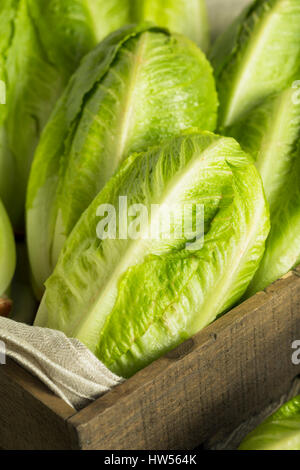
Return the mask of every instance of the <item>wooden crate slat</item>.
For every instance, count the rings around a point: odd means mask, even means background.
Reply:
[[[300,367],[292,364],[292,341],[300,337],[300,278],[292,273],[230,312],[175,350],[137,374],[132,378],[72,417],[68,420],[77,432],[78,447],[86,449],[171,449],[192,448],[222,429],[224,433],[231,431],[244,420],[257,413],[288,390],[292,381],[300,372]]]
[[[68,405],[62,400],[51,393],[41,382],[26,371],[13,361],[8,359],[7,364],[0,367],[0,447],[4,449],[32,449],[37,450],[42,449],[67,449],[72,447],[71,436],[67,423],[67,419],[75,413],[75,410]]]
[[[220,433],[226,435],[247,419],[258,413],[289,390],[292,381],[300,372],[300,367],[292,364],[292,342],[300,337],[300,268],[261,292],[221,318],[175,350],[171,352],[77,413],[60,399],[56,397],[37,379],[9,359],[7,366],[0,366],[0,447],[7,449],[174,449],[192,448]]]

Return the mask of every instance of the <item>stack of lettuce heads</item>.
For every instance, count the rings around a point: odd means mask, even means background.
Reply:
[[[219,125],[220,131],[236,138],[245,150],[252,155],[261,174],[271,213],[271,231],[263,261],[248,292],[248,296],[254,294],[282,276],[300,262],[300,98],[299,94],[300,78],[300,0],[256,0],[219,40],[211,55],[216,74],[220,102]]]
[[[110,370],[124,377],[128,377],[203,328],[238,302],[244,294],[249,295],[276,279],[300,261],[300,190],[299,99],[297,92],[300,64],[300,0],[256,0],[221,38],[211,54],[220,102],[218,121],[218,101],[212,68],[198,46],[207,47],[207,22],[203,1],[85,1],[67,2],[5,1],[6,12],[17,10],[16,17],[11,13],[10,39],[3,47],[7,52],[1,71],[9,74],[8,91],[28,117],[19,139],[12,139],[13,124],[20,125],[10,108],[3,118],[3,148],[13,158],[4,160],[19,165],[23,178],[20,188],[24,191],[34,148],[55,101],[82,54],[104,35],[120,26],[133,21],[140,24],[124,26],[109,35],[84,58],[60,98],[43,132],[36,150],[28,187],[26,219],[28,248],[35,292],[42,302],[34,324],[59,330],[82,341]],[[40,58],[34,65],[34,79],[43,83],[36,99],[23,100],[31,79],[20,92],[11,85],[19,66],[15,56],[24,46],[22,57]],[[31,37],[20,46],[17,33],[24,20]],[[57,36],[51,30],[50,21],[58,21]],[[154,21],[158,26],[141,23],[145,19]],[[188,34],[194,42],[174,31]],[[37,52],[26,55],[26,47]],[[18,159],[22,147],[24,159]],[[127,231],[134,227],[134,236]],[[212,134],[218,128],[220,135]]]

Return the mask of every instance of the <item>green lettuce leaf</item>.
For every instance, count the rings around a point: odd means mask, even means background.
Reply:
[[[191,127],[214,131],[216,124],[217,98],[212,70],[210,65],[203,54],[194,43],[182,36],[171,34],[165,30],[144,24],[139,26],[127,26],[109,36],[84,59],[80,67],[71,80],[44,132],[36,152],[29,183],[27,205],[27,229],[29,252],[35,287],[38,296],[43,292],[43,284],[53,270],[64,242],[82,213],[116,170],[121,162],[133,152],[145,150],[167,138],[178,134],[181,130]]]
[[[271,231],[266,246],[266,251],[258,271],[249,288],[247,295],[250,296],[266,287],[281,277],[300,263],[300,170],[300,145],[292,155],[292,162],[290,171],[288,175],[285,179],[285,186],[282,187],[281,194],[278,198],[277,203],[274,207],[271,216]]]
[[[128,377],[203,328],[237,302],[246,290],[261,260],[269,230],[269,214],[260,178],[256,168],[234,139],[217,136],[209,132],[197,133],[191,131],[143,153],[132,155],[89,206],[76,225],[65,245],[53,274],[46,283],[46,291],[34,325],[61,330],[68,336],[77,338],[114,372],[124,377]],[[132,218],[120,201],[121,196],[127,196],[127,205],[143,204],[149,211],[137,239],[121,236],[125,226],[132,224]],[[120,236],[115,239],[99,237],[98,229],[100,218],[97,214],[102,204],[109,204],[116,209],[116,229]],[[203,227],[198,227],[196,235],[186,231],[180,236],[185,204],[203,204]],[[171,237],[163,223],[171,218]],[[152,227],[159,227],[157,236],[153,236]]]
[[[297,148],[300,136],[300,102],[296,88],[300,67],[300,3],[296,0],[255,0],[242,14],[220,39],[212,54],[212,60],[215,66],[220,100],[220,114],[219,125],[223,134],[232,136],[239,141],[245,151],[252,155],[261,174],[266,194],[270,207],[272,227],[263,261],[246,295],[252,295],[279,278],[300,262],[299,212],[299,152]]]
[[[32,325],[34,321],[38,308],[38,304],[32,289],[30,278],[30,267],[29,263],[26,243],[23,241],[17,241],[16,246],[17,260],[15,273],[9,290],[9,297],[12,301],[12,309],[9,317],[15,321]]]
[[[188,37],[196,43],[202,50],[207,51],[209,44],[209,31],[207,13],[205,0],[175,0],[126,0],[129,4],[130,14],[130,18],[132,22],[136,22],[149,21],[153,22],[159,26],[167,28],[174,32],[180,33]]]
[[[16,262],[16,252],[14,238],[11,225],[8,217],[3,205],[0,200],[0,297],[4,294],[8,288],[11,282],[14,273]]]
[[[189,0],[188,4],[182,0],[154,1],[108,0],[0,0],[0,78],[7,86],[6,106],[0,109],[0,196],[3,200],[14,226],[17,231],[24,231],[24,208],[27,182],[34,152],[41,133],[57,100],[65,87],[68,80],[79,64],[81,58],[108,34],[124,25],[149,19],[178,32],[186,34],[206,49],[208,42],[207,19],[204,0]]]
[[[240,17],[220,38],[211,54],[211,58],[216,72],[217,84],[220,100],[220,108],[219,125],[221,129],[233,125],[247,112],[259,104],[267,97],[288,87],[296,76],[300,66],[300,5],[299,0],[255,0],[251,6],[246,8]]]
[[[176,32],[186,36],[195,42],[205,51],[209,48],[209,33],[207,13],[205,0],[108,0],[93,0],[88,4],[95,22],[100,21],[102,26],[100,39],[103,39],[106,35],[127,24],[140,23],[147,21],[154,23],[158,26],[170,29],[172,32]]]
[[[23,219],[27,181],[34,152],[41,133],[58,98],[67,84],[68,80],[77,67],[82,57],[96,45],[103,26],[101,16],[93,17],[89,8],[96,0],[1,0],[0,15],[1,38],[0,43],[0,79],[6,83],[6,106],[0,104],[0,193],[16,230],[23,231]]]
[[[236,124],[226,130],[227,134],[236,138],[246,152],[252,155],[261,174],[267,198],[270,205],[271,221],[272,226],[265,253],[262,263],[248,291],[248,295],[253,295],[281,277],[294,267],[300,262],[300,152],[297,148],[300,141],[300,102],[295,88],[291,87],[282,92],[266,99],[263,103],[255,108]]]
[[[256,429],[247,436],[240,446],[238,450],[300,450],[300,395],[286,403],[274,414],[270,417]]]
[[[251,154],[262,177],[267,198],[271,208],[271,212],[277,211],[282,199],[282,190],[286,185],[286,181],[291,173],[296,147],[300,138],[300,100],[297,98],[295,88],[290,87],[280,93],[268,98],[260,105],[256,107],[235,125],[226,130],[227,134],[237,139],[246,152]],[[292,191],[294,188],[288,188]]]

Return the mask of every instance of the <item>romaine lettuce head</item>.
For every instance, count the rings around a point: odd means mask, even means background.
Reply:
[[[145,24],[138,26],[127,26],[109,36],[84,59],[80,67],[71,80],[44,132],[37,150],[29,183],[27,206],[27,228],[29,252],[36,292],[42,294],[44,282],[52,272],[64,242],[82,213],[116,170],[123,159],[133,152],[146,150],[149,146],[157,144],[187,128],[194,127],[213,131],[216,125],[217,98],[212,70],[204,55],[193,42],[183,37]]]
[[[282,92],[266,99],[263,103],[246,114],[244,118],[235,125],[227,129],[227,134],[236,138],[246,152],[252,155],[261,174],[267,198],[270,205],[271,219],[272,226],[263,261],[249,289],[249,296],[263,289],[293,268],[300,260],[300,154],[297,148],[300,141],[300,101],[295,87],[290,87]]]
[[[81,58],[95,46],[100,38],[106,33],[107,13],[108,7],[98,0],[0,0],[0,78],[6,86],[6,104],[0,105],[0,197],[2,197],[16,230],[22,230],[26,187],[33,154],[41,132],[58,98],[66,85],[68,80],[77,67]],[[94,8],[97,3],[102,6],[102,13],[95,14]],[[117,1],[106,2],[113,6]],[[126,20],[122,18],[121,24]]]
[[[266,251],[260,266],[246,294],[250,296],[266,287],[270,284],[278,279],[300,263],[300,162],[300,146],[299,146],[291,155],[291,168],[289,173],[285,179],[285,184],[281,189],[281,193],[278,197],[277,203],[273,207],[271,215],[271,232],[266,244]]]
[[[220,100],[220,108],[219,125],[221,129],[234,124],[247,112],[259,104],[267,97],[288,87],[296,75],[300,65],[300,0],[256,0],[242,14],[218,41],[211,55],[212,62],[214,66]]]
[[[128,377],[200,330],[237,302],[246,290],[261,260],[269,230],[269,214],[260,177],[254,165],[234,139],[217,136],[209,132],[198,133],[188,132],[181,136],[173,139],[144,153],[131,155],[80,218],[65,245],[53,274],[47,281],[45,294],[34,325],[61,330],[68,336],[78,338],[111,370],[124,377]],[[105,218],[101,218],[103,207],[112,207],[116,214],[109,219],[112,236],[101,236]],[[196,228],[191,232],[182,230],[183,221],[190,220]],[[123,235],[133,227],[139,226],[137,237]],[[185,212],[188,206],[194,207],[192,213]],[[134,217],[135,209],[144,208]],[[123,203],[123,196],[127,196],[127,203]],[[194,223],[200,219],[203,224]]]
[[[267,198],[271,208],[271,212],[278,212],[278,207],[282,202],[282,191],[287,183],[287,179],[290,177],[295,157],[295,150],[300,139],[300,102],[296,88],[292,86],[280,93],[267,98],[263,103],[256,107],[248,113],[236,124],[225,130],[226,134],[235,138],[247,153],[251,154],[262,177]],[[292,192],[296,189],[290,186],[289,191]]]
[[[238,450],[300,450],[300,395],[286,403],[274,414],[270,417],[256,429],[247,436],[240,446]]]
[[[11,282],[14,273],[16,261],[16,254],[14,238],[12,228],[8,217],[4,207],[0,200],[0,297],[5,293]]]

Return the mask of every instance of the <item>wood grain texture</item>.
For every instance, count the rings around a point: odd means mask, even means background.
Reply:
[[[191,449],[220,432],[229,433],[242,422],[257,414],[289,390],[292,381],[300,372],[300,367],[292,364],[292,342],[300,337],[300,270],[287,276],[229,313],[169,354],[154,363],[68,420],[77,441],[78,449]]]
[[[57,449],[67,449],[72,447],[67,420],[75,411],[59,398],[55,396],[37,379],[24,370],[13,361],[8,359],[6,365],[0,366],[0,447],[4,449],[38,450]]]

